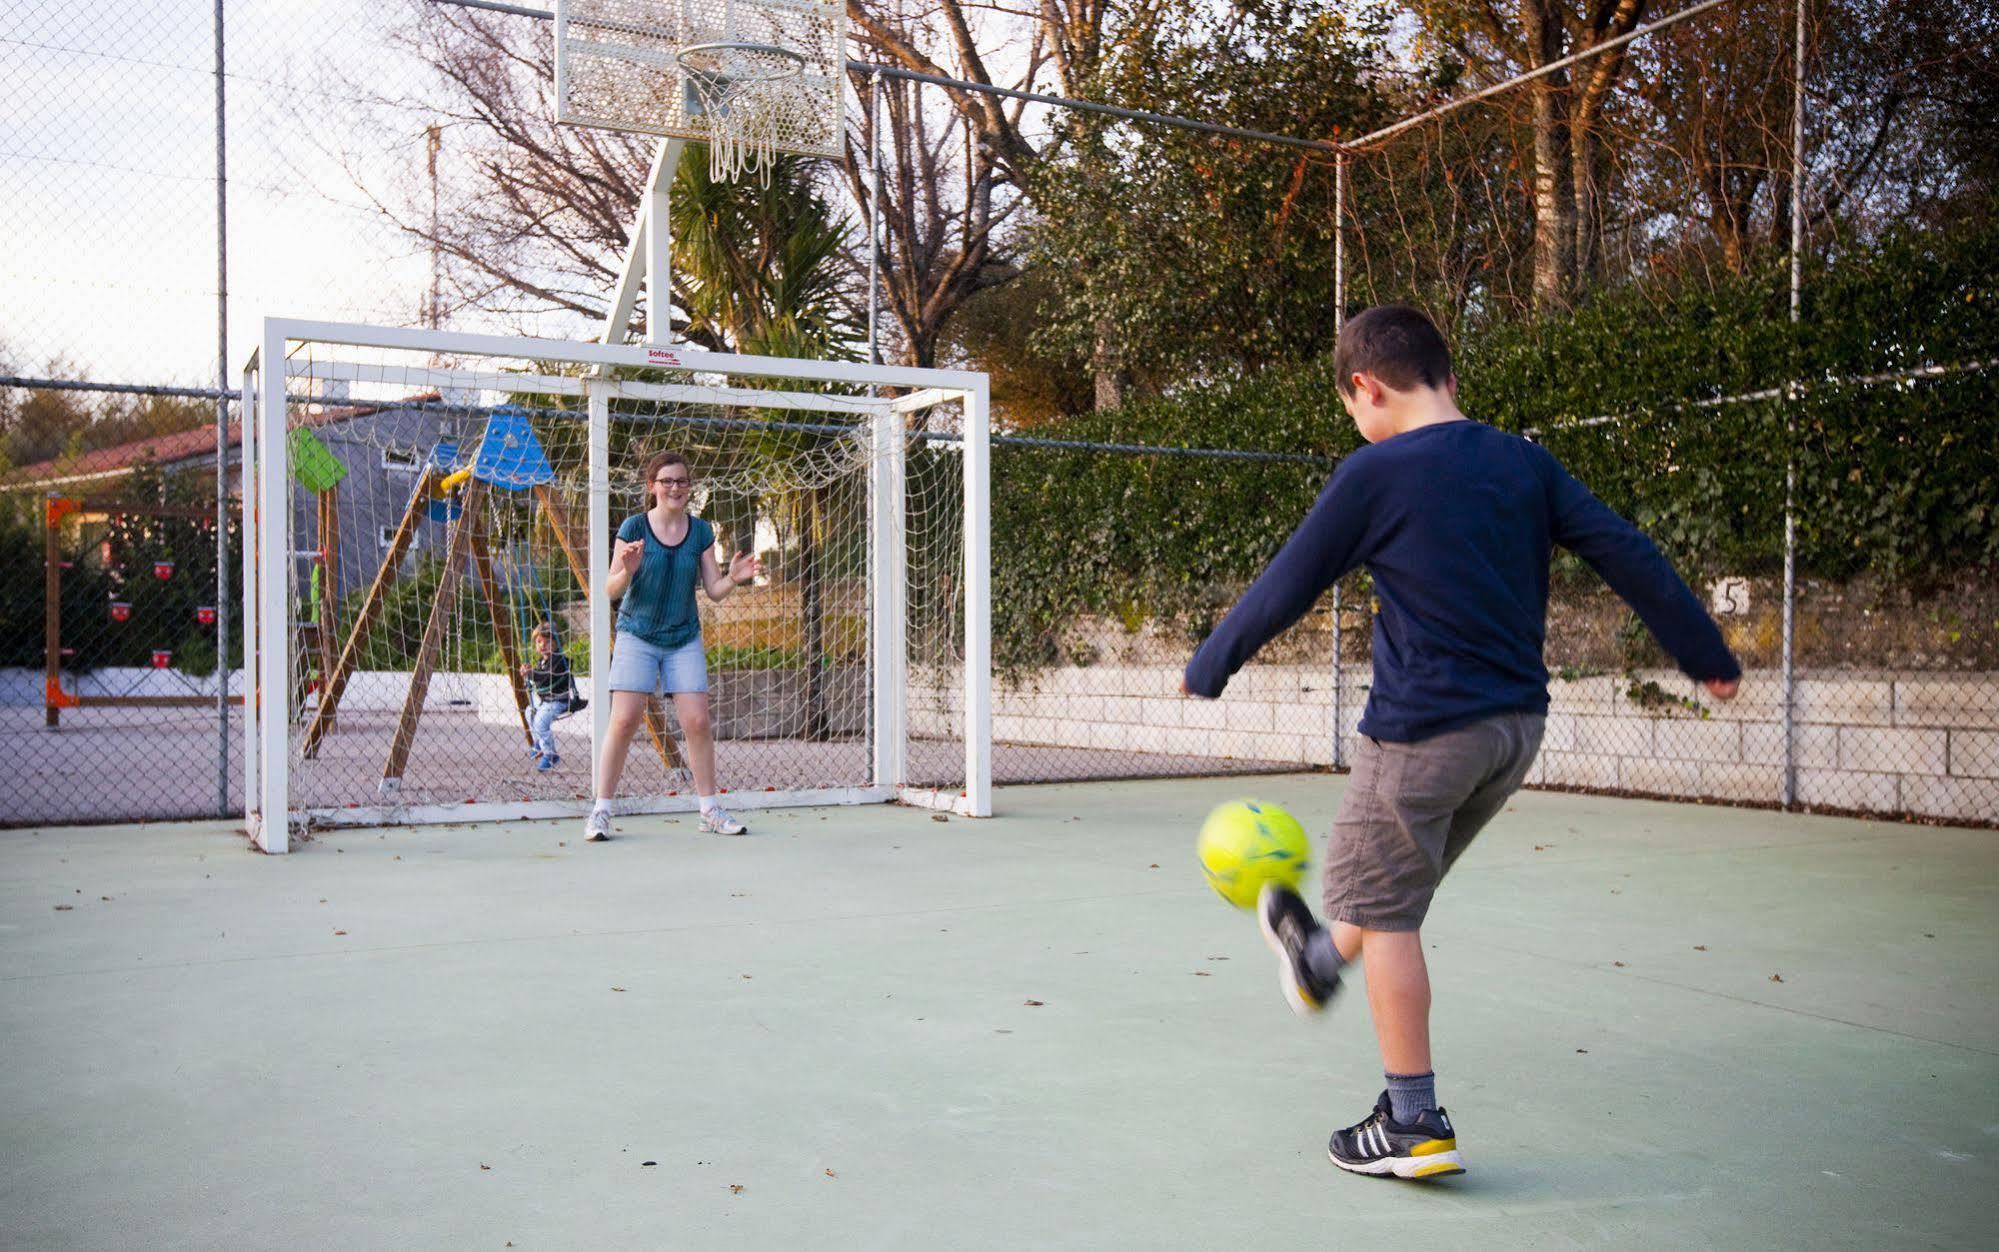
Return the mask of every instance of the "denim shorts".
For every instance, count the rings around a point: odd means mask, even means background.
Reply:
[[[699,635],[677,648],[663,648],[630,633],[619,631],[616,636],[608,678],[609,690],[650,693],[704,693],[709,690],[703,641]]]

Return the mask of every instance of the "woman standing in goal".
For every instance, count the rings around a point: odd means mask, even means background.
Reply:
[[[665,451],[649,459],[644,478],[650,510],[626,518],[618,529],[607,586],[613,601],[621,598],[608,684],[612,694],[607,738],[597,766],[595,803],[586,823],[586,841],[604,841],[610,837],[612,802],[628,751],[651,698],[662,691],[672,693],[700,803],[702,831],[739,836],[747,829],[719,803],[705,656],[695,598],[697,582],[716,603],[755,578],[760,569],[753,554],[737,553],[724,573],[714,555],[715,534],[710,524],[688,511],[693,475],[684,455]]]

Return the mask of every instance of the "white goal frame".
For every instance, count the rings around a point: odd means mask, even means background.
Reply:
[[[259,346],[244,367],[242,397],[243,602],[246,687],[244,790],[247,831],[263,851],[282,854],[307,826],[400,824],[562,817],[587,812],[588,801],[365,806],[317,814],[299,808],[290,788],[292,661],[289,633],[293,483],[289,481],[287,381],[296,374],[367,379],[367,366],[322,361],[315,369],[293,361],[293,344],[406,352],[415,360],[459,356],[517,358],[592,369],[531,378],[535,390],[565,390],[586,399],[588,415],[588,550],[591,656],[607,658],[612,630],[608,580],[611,490],[609,467],[610,400],[622,396],[840,413],[870,420],[869,533],[873,756],[869,786],[732,794],[732,804],[745,809],[809,804],[899,802],[984,817],[992,813],[989,385],[984,373],[719,353],[679,345],[591,343],[267,317]],[[903,453],[909,413],[951,401],[963,404],[964,786],[945,791],[906,784],[908,670]],[[708,373],[899,391],[898,396],[716,386],[698,381]],[[608,664],[592,663],[588,686],[593,763],[609,726]],[[664,813],[693,809],[693,796],[622,797],[621,813]],[[608,376],[620,366],[685,371],[697,380],[686,384],[635,383]],[[427,386],[450,385],[452,370],[397,369],[396,378],[423,376]]]

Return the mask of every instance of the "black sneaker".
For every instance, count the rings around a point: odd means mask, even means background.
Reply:
[[[1281,981],[1286,997],[1299,1015],[1310,1015],[1323,1009],[1340,985],[1338,977],[1326,978],[1312,968],[1306,958],[1307,944],[1313,934],[1323,929],[1308,907],[1295,892],[1275,883],[1265,883],[1259,894],[1257,910],[1260,928],[1270,948],[1278,955],[1281,965]]]
[[[1371,1116],[1357,1125],[1334,1132],[1327,1148],[1332,1162],[1346,1171],[1375,1176],[1391,1175],[1406,1179],[1424,1179],[1464,1173],[1466,1168],[1458,1150],[1454,1131],[1442,1108],[1424,1111],[1412,1124],[1400,1124],[1393,1119],[1389,1094],[1384,1090]]]

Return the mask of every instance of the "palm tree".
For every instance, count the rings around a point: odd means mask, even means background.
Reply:
[[[854,314],[850,270],[843,258],[849,232],[812,183],[813,167],[805,157],[784,154],[774,159],[767,178],[722,183],[711,178],[707,160],[684,160],[675,178],[671,201],[676,301],[688,316],[687,339],[730,352],[818,359],[857,359],[860,324]],[[796,577],[800,586],[806,702],[806,738],[823,741],[830,734],[824,690],[825,618],[823,558],[831,503],[823,487],[807,487],[769,504],[790,515],[798,538]],[[755,440],[750,455],[763,459],[799,456],[831,437],[800,432],[772,432]],[[753,501],[718,501],[731,534],[755,511]]]

